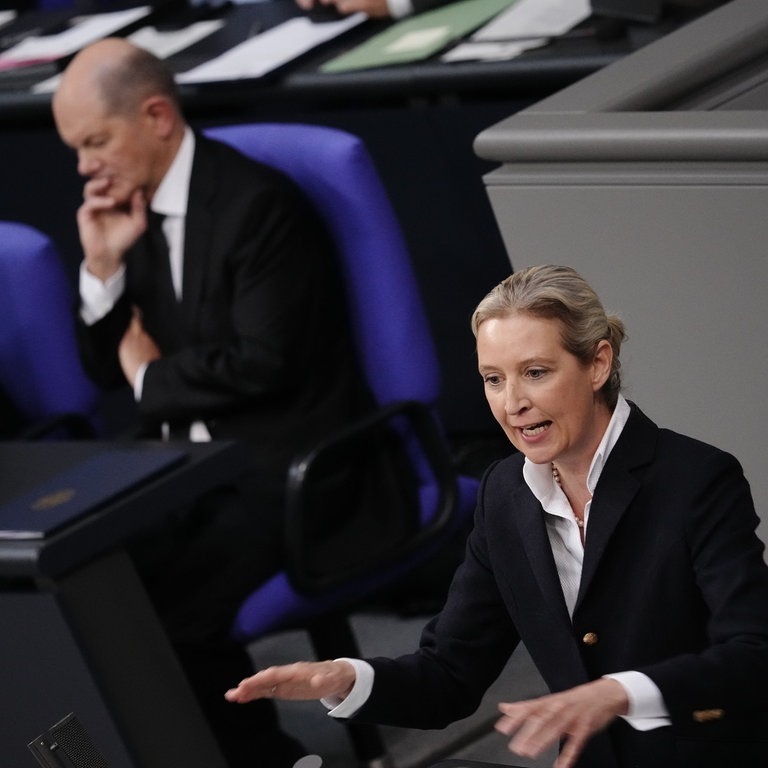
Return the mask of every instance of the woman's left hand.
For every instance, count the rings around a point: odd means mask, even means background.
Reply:
[[[510,737],[509,750],[521,756],[535,758],[550,747],[564,741],[554,768],[572,768],[589,738],[604,728],[616,717],[627,713],[629,701],[623,686],[613,679],[602,678],[595,681],[561,692],[526,701],[498,704],[503,715],[495,725],[496,730]]]

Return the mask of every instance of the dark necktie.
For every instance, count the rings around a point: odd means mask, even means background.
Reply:
[[[148,233],[152,250],[157,257],[164,256],[167,261],[168,258],[168,248],[166,239],[162,227],[165,216],[149,209],[147,212],[148,228]]]
[[[165,216],[149,209],[147,215],[148,220],[147,231],[149,243],[153,258],[158,287],[162,291],[170,291],[171,296],[176,300],[176,296],[172,278],[168,245],[162,226]]]

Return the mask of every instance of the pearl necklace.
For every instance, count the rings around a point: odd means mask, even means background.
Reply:
[[[555,465],[552,461],[551,466],[552,477],[554,481],[558,486],[562,487],[561,479],[559,471]],[[577,526],[582,529],[584,528],[584,520],[577,515],[574,510],[573,514],[577,525]]]

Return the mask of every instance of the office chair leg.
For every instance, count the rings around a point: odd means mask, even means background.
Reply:
[[[317,659],[328,659],[344,656],[357,659],[361,653],[347,615],[338,614],[320,618],[307,628]],[[374,724],[351,722],[345,722],[344,724],[353,747],[354,752],[361,766],[368,768],[395,768],[394,762],[387,752],[378,727]]]

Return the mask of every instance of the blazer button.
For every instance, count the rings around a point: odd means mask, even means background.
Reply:
[[[589,646],[593,646],[597,644],[599,639],[597,634],[593,632],[587,632],[582,639],[583,644]]]
[[[723,718],[724,714],[724,709],[709,709],[707,710],[698,710],[693,712],[693,718],[696,723],[704,723],[709,722]]]

